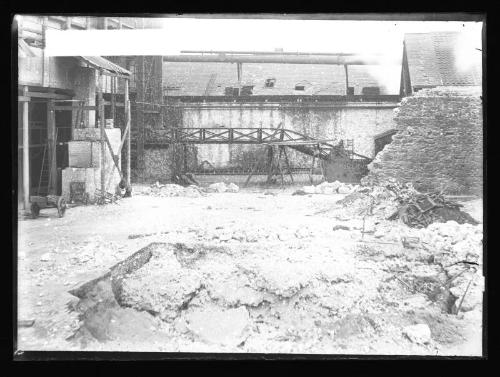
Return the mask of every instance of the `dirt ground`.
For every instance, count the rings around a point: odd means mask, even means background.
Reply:
[[[434,250],[424,247],[404,249],[399,237],[423,234],[402,224],[381,219],[365,221],[335,202],[346,196],[339,194],[291,195],[297,187],[244,189],[237,193],[210,193],[200,197],[157,197],[138,194],[144,187],[135,186],[134,196],[106,206],[80,206],[69,208],[63,218],[58,218],[55,209],[43,210],[39,219],[22,218],[18,223],[18,320],[35,320],[33,326],[18,326],[18,350],[87,350],[197,352],[239,352],[349,354],[459,355],[481,355],[482,331],[482,305],[464,300],[462,312],[454,315],[449,291],[416,289],[417,283],[448,279],[434,260]],[[84,299],[78,298],[68,292],[109,272],[110,268],[142,249],[149,251],[147,264],[130,272],[120,282],[118,295],[114,283],[98,282]],[[482,200],[464,201],[466,211],[482,223]],[[482,242],[482,224],[466,228]],[[418,325],[426,325],[430,331],[428,338]],[[474,282],[471,289],[480,289],[482,282]]]

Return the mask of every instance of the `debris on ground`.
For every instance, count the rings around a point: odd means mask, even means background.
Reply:
[[[452,201],[446,199],[443,194],[439,192],[435,192],[427,194],[421,194],[417,192],[410,196],[402,197],[398,196],[399,208],[387,219],[392,220],[399,218],[406,224],[411,227],[419,228],[426,227],[430,224],[436,222],[457,221],[459,224],[468,223],[475,225],[479,223],[468,214],[460,210],[461,205]]]
[[[223,182],[217,182],[219,183],[214,183],[208,186],[207,191],[208,192],[212,192],[223,193],[225,192],[236,193],[239,191],[239,187],[236,184],[232,183],[226,184]]]
[[[402,222],[410,227],[417,228],[424,228],[435,222],[455,221],[460,224],[468,223],[475,225],[479,223],[467,213],[461,210],[461,205],[446,198],[442,192],[434,192],[425,194],[421,193],[414,189],[411,183],[402,184],[394,180],[389,182],[384,186],[361,186],[354,192],[337,202],[353,211],[357,214],[379,215],[391,220],[401,219]]]
[[[18,323],[19,327],[32,327],[34,325],[35,321],[34,319],[30,319],[26,320],[18,320]]]
[[[310,195],[299,200],[288,195],[265,196],[260,193],[220,194],[192,199],[181,197],[174,199],[136,196],[118,206],[76,208],[74,213],[58,222],[49,242],[44,242],[45,227],[38,222],[21,222],[26,234],[37,235],[44,243],[35,238],[26,239],[23,258],[19,260],[22,279],[20,319],[37,318],[32,327],[19,327],[21,337],[27,337],[23,349],[78,349],[107,351],[214,352],[417,354],[470,355],[470,341],[480,341],[484,279],[482,273],[482,226],[452,221],[433,223],[424,228],[409,227],[401,221],[386,220],[399,206],[396,193],[384,187],[355,186],[339,205],[335,196]],[[68,292],[74,295],[71,314],[61,312],[70,298]],[[326,214],[308,217],[311,211],[333,206]],[[144,224],[144,203],[147,199],[148,214],[155,222]],[[112,236],[97,236],[94,229],[99,226]],[[151,191],[169,190],[158,183]],[[69,229],[66,224],[73,226],[71,239],[65,240]],[[39,260],[47,252],[51,260]],[[171,211],[164,211],[164,202],[169,204]],[[133,253],[145,244],[150,246]],[[116,217],[118,211],[128,215]]]
[[[157,181],[156,183],[144,189],[140,194],[145,195],[163,197],[177,197],[181,196],[190,197],[200,197],[206,195],[200,187],[192,185],[186,187],[176,184],[161,184]]]
[[[405,334],[412,342],[420,344],[425,344],[431,342],[431,330],[427,324],[415,324],[417,325],[408,326],[403,329],[403,334]]]
[[[357,186],[349,184],[342,183],[338,181],[330,182],[325,181],[320,184],[316,185],[304,186],[300,189],[297,190],[291,195],[323,194],[349,194],[355,190]]]

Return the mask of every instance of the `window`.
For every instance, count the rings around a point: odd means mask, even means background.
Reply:
[[[243,95],[252,95],[253,87],[254,86],[242,86],[240,94]]]
[[[365,95],[380,95],[380,88],[378,87],[363,87],[362,90],[362,94]]]
[[[226,87],[225,90],[225,95],[228,96],[238,96],[238,88],[230,87]]]
[[[295,85],[295,90],[300,91],[304,91],[305,89],[305,85],[300,84],[296,84],[298,85]]]
[[[265,87],[268,88],[273,88],[275,85],[276,79],[274,78],[269,78],[267,79],[266,79],[265,83]]]
[[[253,85],[250,85],[246,86],[242,86],[240,92],[238,87],[226,87],[225,90],[225,95],[228,96],[236,96],[240,95],[245,96],[252,95],[253,93]]]

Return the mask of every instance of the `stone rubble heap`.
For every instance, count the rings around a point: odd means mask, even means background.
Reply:
[[[207,190],[205,191],[210,192],[225,193],[223,192],[235,193],[239,192],[239,188],[236,184],[232,183],[226,184],[223,182],[217,182],[219,183],[214,183],[208,186]]]
[[[161,184],[157,181],[156,183],[144,189],[140,194],[145,195],[161,197],[178,197],[182,196],[187,197],[199,197],[206,196],[206,193],[236,193],[239,191],[239,187],[233,183],[226,184],[222,182],[212,184],[205,188],[200,187],[196,185],[190,185],[186,187],[176,184]]]
[[[294,193],[295,195],[318,194],[349,194],[355,191],[358,186],[349,184],[342,183],[338,181],[330,182],[325,181],[315,186],[314,185],[308,186],[304,186],[302,189],[298,190]]]
[[[371,185],[359,186],[350,194],[337,202],[337,203],[349,208],[349,210],[358,215],[377,215],[389,220],[393,220],[400,219],[405,224],[411,227],[418,228],[423,228],[434,222],[438,222],[455,221],[461,224],[465,223],[474,224],[479,223],[468,214],[460,210],[461,206],[445,198],[443,194],[435,192],[428,194],[423,194],[414,189],[411,183],[403,184],[394,180],[390,180],[384,185]]]

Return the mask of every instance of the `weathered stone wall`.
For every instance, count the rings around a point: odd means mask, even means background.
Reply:
[[[482,165],[483,159],[483,130],[481,88],[473,87],[440,87],[440,88],[421,90],[413,96],[403,99],[395,117],[398,131],[393,137],[393,141],[380,152],[369,166],[370,172],[368,179],[372,178],[380,180],[394,178],[413,183],[418,190],[446,189],[446,193],[482,195],[483,183]]]
[[[172,151],[170,147],[166,148],[145,148],[145,167],[144,178],[146,182],[158,181],[161,183],[169,182],[171,180],[173,165],[173,160]]]
[[[318,138],[340,140],[354,139],[355,152],[370,157],[374,157],[374,136],[381,133],[394,128],[393,113],[396,103],[371,103],[338,103],[322,104],[310,103],[305,104],[256,103],[241,104],[237,103],[201,103],[185,104],[182,108],[180,127],[225,127],[274,128],[283,123],[285,128],[294,130]],[[261,157],[262,147],[254,145],[198,145],[198,162],[206,160],[216,167],[238,166],[242,159],[257,159]],[[311,157],[290,149],[289,155],[292,165],[306,167],[311,165]]]

